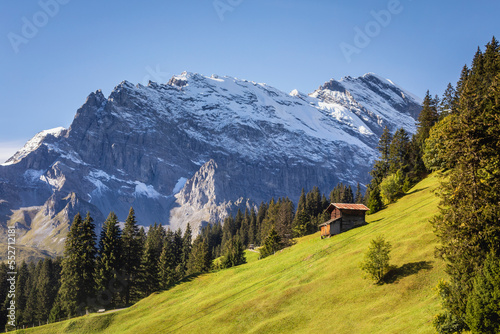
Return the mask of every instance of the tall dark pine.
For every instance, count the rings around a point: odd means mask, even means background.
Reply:
[[[120,293],[123,289],[123,262],[122,260],[123,248],[121,236],[121,231],[118,225],[118,219],[115,213],[111,212],[104,223],[99,243],[98,257],[96,263],[96,279],[97,291],[101,296],[100,301],[111,305],[115,305],[119,303]]]
[[[423,106],[418,118],[416,139],[419,146],[423,151],[425,141],[429,136],[429,132],[430,130],[438,120],[439,117],[436,102],[431,96],[428,90],[425,97],[424,96]]]
[[[137,298],[137,281],[140,271],[141,256],[143,248],[143,243],[140,235],[140,231],[136,219],[134,209],[131,207],[126,221],[122,235],[123,253],[122,257],[123,259],[123,268],[125,284],[124,290],[125,300],[125,304],[128,305],[131,299]]]
[[[410,146],[410,142],[408,134],[403,128],[399,128],[395,133],[391,142],[389,152],[389,170],[390,174],[395,173],[399,170],[405,172],[409,169]]]
[[[358,181],[356,188],[355,199],[355,203],[359,204],[363,203],[363,195],[361,191],[360,183]]]
[[[165,231],[161,225],[156,223],[151,226],[148,232],[144,249],[141,261],[141,291],[144,296],[146,296],[160,289],[159,274],[159,262],[162,251],[165,238]]]
[[[193,243],[190,253],[187,265],[187,274],[191,274],[208,272],[211,267],[211,259],[209,250],[207,242],[200,236],[198,236]]]
[[[192,245],[192,232],[190,224],[188,223],[186,227],[186,229],[183,236],[182,247],[182,263],[184,272],[186,271],[187,267],[187,265],[191,251]]]
[[[439,109],[440,109],[440,113],[439,118],[441,119],[454,112],[455,112],[457,105],[458,102],[456,98],[456,92],[452,84],[448,82],[448,85],[442,97]]]
[[[445,298],[446,313],[438,317],[443,321],[437,321],[437,328],[444,328],[445,319],[454,319],[453,328],[460,327],[460,331],[474,326],[475,320],[466,316],[466,301],[472,297],[474,282],[483,269],[485,258],[493,251],[498,258],[500,251],[500,169],[497,164],[500,159],[500,82],[500,51],[494,38],[486,47],[486,53],[477,52],[474,58],[472,67],[464,81],[460,83],[460,96],[457,113],[450,116],[449,125],[440,135],[438,139],[446,150],[445,154],[453,167],[447,175],[447,179],[442,182],[440,214],[433,221],[436,233],[442,243],[438,253],[447,263],[446,269],[450,277],[449,297]]]
[[[37,280],[37,298],[36,313],[37,317],[40,321],[45,322],[49,317],[49,312],[51,309],[57,295],[58,285],[58,276],[56,272],[58,268],[50,258],[47,258],[41,261],[41,268]]]
[[[59,295],[61,307],[67,315],[72,316],[78,314],[82,314],[84,310],[94,306],[95,286],[94,276],[95,270],[95,260],[97,251],[96,246],[96,240],[95,227],[89,213],[83,222],[79,213],[76,215],[65,242],[64,259],[62,263],[61,284]]]
[[[175,283],[176,279],[176,274],[175,270],[178,264],[176,260],[175,251],[175,246],[174,233],[170,229],[166,232],[166,236],[159,262],[159,276],[160,286],[162,289],[166,289],[170,287]]]
[[[387,126],[384,129],[379,141],[377,148],[380,154],[380,159],[376,160],[373,169],[369,172],[372,177],[371,185],[377,185],[388,175],[389,171],[389,165],[390,145],[392,140],[392,136]]]

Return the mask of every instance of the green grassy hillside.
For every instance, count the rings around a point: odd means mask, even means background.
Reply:
[[[378,213],[367,217],[368,225],[358,228],[328,239],[320,240],[319,233],[299,239],[297,244],[263,260],[258,260],[252,253],[247,264],[234,268],[203,275],[165,292],[154,294],[126,310],[102,315],[91,315],[24,331],[30,333],[215,333],[434,333],[431,323],[434,314],[439,311],[439,302],[434,288],[440,278],[445,277],[443,263],[433,257],[436,240],[428,220],[437,212],[438,199],[432,194],[439,182],[434,175],[420,183],[399,201]],[[371,239],[382,233],[392,244],[391,263],[397,268],[385,285],[375,285],[370,281],[363,278],[359,265]]]

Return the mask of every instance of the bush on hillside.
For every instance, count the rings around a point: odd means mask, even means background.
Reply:
[[[389,270],[390,266],[389,265],[390,258],[389,254],[391,250],[391,245],[383,236],[379,236],[371,241],[367,252],[365,253],[364,260],[360,265],[360,267],[367,275],[371,279],[377,284],[381,283],[383,278]]]

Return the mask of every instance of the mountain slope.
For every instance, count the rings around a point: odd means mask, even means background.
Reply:
[[[208,333],[216,331],[220,333],[399,333],[434,333],[431,321],[440,308],[437,295],[433,289],[440,278],[444,277],[444,264],[433,256],[437,241],[428,220],[437,212],[438,199],[433,194],[438,185],[438,178],[434,175],[417,184],[406,196],[387,208],[367,218],[369,224],[334,237],[321,240],[318,233],[301,239],[297,244],[270,257],[233,268],[200,276],[165,292],[154,294],[128,309],[104,315],[91,315],[27,331],[31,333],[84,333],[95,331],[106,333]],[[362,278],[362,273],[358,266],[371,240],[381,234],[392,243],[391,263],[398,268],[386,284],[378,286]]]
[[[352,184],[369,182],[368,170],[376,157],[377,138],[386,124],[393,130],[402,126],[412,133],[415,128],[414,111],[420,108],[419,100],[389,81],[370,74],[354,79],[332,80],[308,96],[295,91],[288,94],[267,85],[229,77],[207,76],[187,72],[172,78],[167,84],[134,85],[125,81],[119,84],[107,98],[100,91],[90,94],[85,103],[78,111],[69,129],[59,128],[39,133],[0,168],[0,225],[5,227],[6,222],[18,225],[20,243],[61,254],[65,235],[73,214],[90,211],[98,227],[110,211],[115,211],[120,220],[124,222],[130,206],[134,207],[139,223],[147,226],[155,222],[169,224],[172,229],[183,228],[190,222],[196,233],[202,224],[218,221],[237,205],[250,205],[274,198],[288,196],[296,202],[302,188],[309,189],[316,185],[324,192],[330,191],[339,181]]]

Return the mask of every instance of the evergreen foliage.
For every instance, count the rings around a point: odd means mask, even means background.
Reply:
[[[446,117],[440,122],[432,143],[428,142],[427,149],[433,148],[437,155],[428,151],[426,159],[433,167],[441,165],[452,167],[442,183],[440,214],[432,221],[442,245],[438,251],[439,256],[445,260],[450,278],[449,293],[444,295],[444,312],[437,317],[443,322],[435,321],[436,327],[439,331],[447,319],[453,319],[455,327],[461,331],[468,329],[468,324],[475,323],[470,312],[467,317],[467,300],[472,298],[477,275],[483,270],[483,261],[491,251],[499,249],[500,231],[500,171],[499,163],[500,159],[500,48],[497,40],[493,38],[487,45],[484,54],[479,49],[476,53],[470,71],[465,66],[457,88],[458,100],[457,111]]]
[[[144,245],[136,219],[134,210],[131,206],[125,224],[122,235],[122,241],[123,253],[122,257],[123,261],[122,263],[123,267],[124,281],[125,284],[124,289],[125,304],[128,305],[131,300],[138,300],[138,292],[137,279],[140,273],[141,254],[142,254]]]
[[[390,258],[389,254],[391,249],[391,244],[385,240],[384,236],[379,236],[372,240],[371,240],[369,248],[364,256],[364,261],[360,265],[361,269],[366,272],[367,276],[371,279],[377,284],[381,283],[381,282],[385,275],[388,271]]]
[[[207,272],[211,269],[211,265],[212,261],[209,250],[208,243],[200,235],[194,241],[192,246],[192,250],[189,256],[187,267],[187,274],[189,275],[199,273],[203,273]]]
[[[234,236],[231,240],[227,245],[223,257],[222,264],[223,268],[228,268],[242,264],[246,263],[246,258],[243,245],[240,240],[238,236]]]
[[[115,213],[111,212],[104,223],[101,233],[99,244],[98,256],[96,262],[96,276],[95,274],[96,287],[101,300],[106,304],[115,305],[119,303],[120,293],[123,288],[122,284],[123,272],[123,246],[121,236],[121,231],[118,225],[118,219]]]
[[[61,304],[61,308],[66,315],[71,316],[82,314],[84,310],[94,306],[90,299],[95,295],[95,283],[94,279],[95,265],[95,258],[97,253],[95,227],[89,213],[83,222],[79,213],[76,215],[67,236],[65,244],[64,258],[62,264],[61,283],[61,287],[59,291],[59,299]]]

